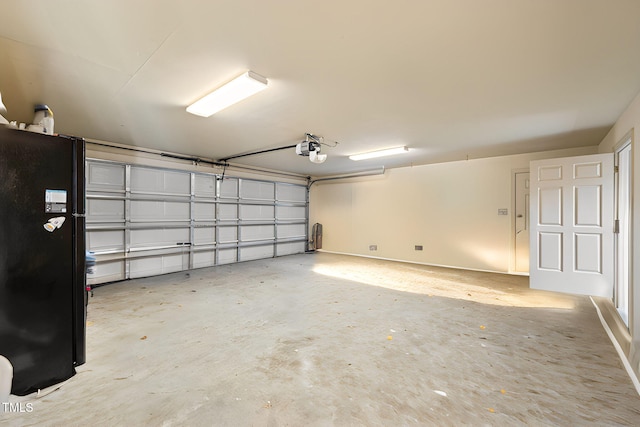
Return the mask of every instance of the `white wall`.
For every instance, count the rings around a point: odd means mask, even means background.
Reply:
[[[632,209],[633,213],[632,224],[633,235],[632,240],[632,283],[630,295],[630,331],[632,338],[631,348],[629,356],[630,363],[636,374],[640,378],[640,251],[636,242],[640,242],[640,174],[637,169],[640,164],[640,148],[636,143],[635,138],[640,127],[640,95],[639,93],[626,110],[620,117],[599,146],[600,152],[612,152],[617,144],[630,133],[632,137],[633,163],[634,167],[633,178],[633,199]]]
[[[513,253],[512,232],[512,175],[514,170],[528,169],[530,160],[597,153],[597,146],[583,148],[460,161],[387,170],[384,176],[317,183],[312,186],[310,196],[310,223],[323,223],[323,250],[421,263],[500,272],[510,272]],[[498,215],[498,209],[509,209],[509,216]],[[369,251],[369,245],[377,245],[378,251]],[[423,245],[424,251],[415,251],[415,245]]]

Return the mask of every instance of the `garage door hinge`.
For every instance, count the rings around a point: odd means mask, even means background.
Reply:
[[[617,218],[614,222],[614,233],[619,234],[620,230],[619,229],[619,221]]]
[[[614,173],[619,173],[619,167],[620,166],[616,165],[614,167]]]

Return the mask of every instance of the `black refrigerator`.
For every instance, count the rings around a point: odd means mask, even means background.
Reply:
[[[14,370],[11,393],[22,396],[56,384],[75,375],[75,366],[85,363],[86,290],[85,259],[85,190],[84,181],[85,141],[80,138],[52,136],[0,126],[0,354],[10,360]]]

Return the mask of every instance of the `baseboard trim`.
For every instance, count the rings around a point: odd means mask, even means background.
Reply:
[[[631,343],[631,338],[629,335],[628,340],[623,339],[624,334],[617,333],[618,337],[621,338],[622,344],[628,347],[626,355],[618,340],[618,339],[610,327],[601,309],[594,299],[594,297],[590,297],[591,301],[596,309],[598,316],[605,331],[610,339],[620,358],[638,394],[640,395],[640,382],[636,373],[631,366],[628,359]],[[611,316],[609,312],[609,321],[615,324],[617,323],[615,316]],[[605,307],[606,302],[599,300],[604,309],[608,311]],[[620,329],[618,326],[616,329]]]
[[[520,272],[517,273],[502,271],[479,269],[448,265],[420,262],[407,260],[382,257],[352,253],[348,253],[326,250],[322,249],[318,249],[317,252],[329,253],[332,254],[350,256],[373,259],[395,262],[397,262],[434,267],[435,267],[481,272],[489,273],[524,276],[529,276],[529,274]]]

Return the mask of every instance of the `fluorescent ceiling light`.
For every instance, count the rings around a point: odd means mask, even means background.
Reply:
[[[186,111],[190,113],[204,117],[208,117],[219,111],[244,99],[266,88],[268,83],[267,79],[251,71],[248,71],[187,107]]]
[[[399,154],[406,153],[410,150],[405,146],[401,146],[403,147],[398,147],[382,150],[365,153],[353,155],[349,156],[350,159],[356,161],[375,158],[394,155]]]

